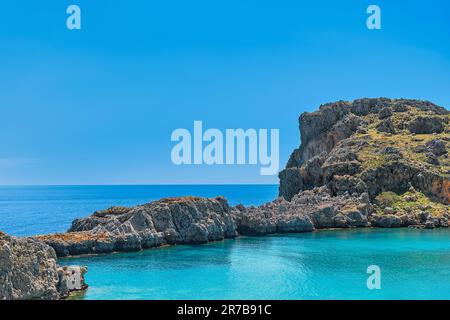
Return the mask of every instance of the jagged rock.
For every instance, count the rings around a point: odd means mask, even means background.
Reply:
[[[440,226],[440,220],[436,218],[429,218],[425,223],[425,228],[428,229],[432,229],[436,228]]]
[[[305,165],[300,168],[300,172],[302,184],[304,185],[305,189],[309,189],[322,183],[323,175],[323,171],[322,167],[324,163],[326,157],[326,153],[322,151],[322,153],[306,161]]]
[[[276,233],[295,232],[306,232],[314,230],[314,226],[310,218],[301,211],[292,210],[289,206],[289,203],[282,199],[278,199],[259,207],[254,207],[235,209],[233,213],[239,234],[244,235],[260,235]]]
[[[427,150],[436,156],[441,156],[447,153],[446,146],[446,145],[442,140],[438,139],[434,139],[426,143],[425,148]]]
[[[368,130],[370,122],[374,121],[370,114],[378,114],[388,111],[381,111],[387,109],[391,110],[391,116],[381,122],[381,130],[396,133],[395,127],[403,124],[405,119],[412,119],[408,125],[426,116],[415,116],[415,114],[423,112],[436,114],[435,118],[445,124],[449,113],[446,109],[425,101],[400,99],[394,100],[384,99],[362,99],[351,102],[341,101],[321,106],[318,112],[302,114],[300,118],[301,146],[292,153],[285,170],[279,172],[280,184],[279,195],[290,201],[297,192],[328,184],[338,175],[343,176],[347,175],[360,177],[370,190],[370,195],[372,199],[382,189],[375,186],[372,182],[386,176],[389,170],[393,169],[401,175],[389,178],[384,185],[388,187],[392,186],[394,191],[404,190],[407,180],[420,173],[425,177],[426,183],[420,188],[421,183],[420,178],[416,179],[420,190],[429,193],[437,192],[446,202],[450,200],[447,182],[431,172],[426,172],[429,168],[413,164],[417,159],[409,159],[404,157],[403,151],[396,146],[383,146],[384,140],[376,140]],[[363,151],[373,149],[370,153],[378,152],[383,159],[379,160],[379,165],[367,170],[360,158]],[[391,134],[394,142],[397,136],[406,137],[399,127],[399,134]],[[438,141],[438,152],[443,153],[442,147],[447,147]],[[436,168],[446,174],[448,170]],[[370,133],[362,136],[361,131]],[[431,141],[428,146],[433,147]],[[441,190],[436,186],[443,186]],[[397,117],[398,112],[403,113]],[[382,127],[386,125],[387,131]],[[413,140],[414,136],[407,138]],[[437,161],[432,162],[437,166]],[[445,137],[436,140],[443,140]]]
[[[204,243],[237,236],[235,223],[230,214],[231,210],[226,200],[222,197],[210,199],[191,197],[183,197],[181,198],[167,198],[131,208],[111,208],[105,211],[96,212],[92,215],[86,218],[75,220],[68,233],[35,237],[53,247],[59,256],[63,256],[96,253],[107,253],[115,251],[133,251],[170,244],[195,243]]]
[[[419,222],[416,216],[414,215],[407,214],[404,214],[399,216],[400,220],[401,219],[403,227],[415,226],[419,225]]]
[[[391,214],[387,214],[389,215],[381,215],[383,216],[377,215],[372,217],[372,222],[371,220],[372,225],[377,227],[384,228],[399,228],[405,226],[405,225],[401,218]]]
[[[426,159],[427,163],[435,165],[439,165],[440,163],[438,158],[435,154],[431,153],[429,153],[426,155]]]
[[[377,127],[378,132],[390,133],[392,134],[396,132],[394,125],[391,119],[386,119],[382,121]]]
[[[450,204],[450,186],[447,144],[450,140],[448,122],[450,111],[426,101],[382,98],[380,99],[362,99],[351,102],[341,101],[324,105],[317,112],[305,113],[300,116],[301,146],[292,153],[285,170],[280,173],[280,196],[291,201],[308,190],[326,186],[331,196],[366,194],[371,202],[382,192],[391,191],[399,195],[409,191],[422,193],[443,206]],[[419,224],[424,226],[427,221],[416,217],[417,210],[411,203],[395,215],[396,209],[380,215],[377,219],[369,217],[374,226],[407,226]],[[335,225],[346,225],[346,220],[338,214],[334,217]],[[414,136],[414,134],[431,134],[437,137],[430,141],[428,136]],[[312,215],[313,223],[324,220],[323,212],[317,220]],[[413,152],[424,152],[426,156],[415,156]],[[415,196],[410,197],[401,201],[412,202]],[[328,219],[326,225],[333,225]],[[342,128],[340,135],[335,132]]]
[[[388,118],[392,116],[392,112],[390,108],[388,107],[384,107],[386,108],[381,109],[378,114],[378,118],[380,119],[384,119]]]
[[[412,133],[419,134],[424,134],[439,133],[443,132],[446,123],[442,118],[434,116],[417,116],[413,121],[409,122],[408,126],[408,130]]]
[[[68,279],[62,268],[57,265],[57,258],[55,252],[51,247],[40,241],[29,238],[18,238],[10,236],[0,232],[0,300],[51,300],[65,298],[70,292],[79,289],[67,285]],[[80,290],[86,288],[83,277],[79,278]],[[81,270],[85,273],[87,269],[78,267]]]
[[[405,130],[410,129],[416,133],[422,132],[424,124],[434,126],[431,131],[437,132],[438,122],[447,127],[450,112],[427,101],[381,98],[377,99],[361,99],[350,102],[341,101],[323,105],[315,112],[302,114],[299,119],[301,138],[301,146],[292,152],[286,167],[280,174],[279,199],[257,207],[229,206],[224,198],[206,199],[189,197],[165,199],[132,208],[116,207],[94,213],[89,217],[74,221],[68,233],[37,237],[52,246],[59,256],[120,251],[133,251],[170,244],[193,243],[203,243],[243,235],[259,235],[272,233],[303,232],[326,228],[344,228],[373,226],[394,227],[432,224],[437,217],[440,226],[448,225],[448,217],[441,219],[450,200],[450,181],[446,172],[448,163],[443,153],[449,140],[446,131],[436,135],[433,143],[428,136],[415,137]],[[431,141],[424,145],[429,152],[441,154],[441,166],[430,164],[413,152],[423,141]],[[376,197],[385,192],[393,192],[395,201],[409,202],[407,206],[385,208],[375,201]],[[410,204],[417,195],[400,196],[406,192],[420,193],[421,201],[434,201],[436,205],[421,209],[419,205]],[[423,210],[432,210],[431,214],[424,216]]]
[[[413,196],[405,196],[404,199],[406,202],[412,202],[417,201],[417,197]]]
[[[279,192],[285,199],[290,200],[301,190],[306,189],[304,188],[303,177],[302,179],[300,168],[296,167],[290,167],[292,168],[287,168],[281,171],[279,174],[280,183],[279,188]]]
[[[367,187],[364,182],[360,179],[350,175],[344,175],[342,176],[338,175],[334,175],[330,180],[327,185],[332,195],[342,195],[346,193],[353,195],[359,195],[367,191]]]
[[[326,188],[317,188],[297,194],[290,202],[280,198],[263,206],[246,208],[242,207],[233,211],[233,215],[237,225],[239,234],[246,235],[259,235],[273,233],[300,232],[307,232],[315,229],[361,227],[368,226],[368,222],[367,217],[369,213],[370,209],[368,205],[360,205],[366,201],[362,196],[357,197],[348,195],[331,196]]]

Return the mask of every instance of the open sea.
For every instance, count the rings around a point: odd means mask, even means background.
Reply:
[[[245,237],[202,245],[189,246],[185,245],[147,250],[135,253],[123,253],[75,258],[61,259],[60,264],[79,264],[89,266],[86,278],[89,288],[82,299],[450,299],[450,233],[449,229],[425,230],[399,229],[360,229],[356,230],[321,231],[311,233],[257,237]],[[0,230],[18,236],[23,236],[66,231],[73,219],[86,216],[97,210],[114,205],[136,205],[163,197],[189,195],[213,197],[219,195],[226,196],[231,204],[259,205],[277,196],[277,185],[195,185],[190,186],[78,186],[0,187]],[[381,270],[381,290],[369,290],[366,284],[368,276],[367,267],[371,265],[378,265]]]

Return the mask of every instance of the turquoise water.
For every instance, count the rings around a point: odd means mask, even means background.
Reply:
[[[90,286],[84,298],[89,299],[450,299],[450,230],[420,230],[398,229],[384,230],[366,229],[361,230],[323,231],[313,233],[259,237],[247,237],[199,246],[179,246],[155,249],[134,253],[125,253],[84,258],[61,260],[65,264],[80,264],[88,266],[87,281]],[[366,284],[367,277],[366,270],[369,265],[378,265],[381,269],[381,290],[368,290]]]
[[[241,203],[247,205],[258,205],[271,200],[277,196],[278,190],[278,185],[147,185],[129,185],[127,186],[20,186],[15,187],[5,186],[0,186],[0,230],[16,236],[25,236],[67,231],[74,219],[87,216],[98,210],[113,206],[130,206],[145,203],[165,197],[193,195],[192,196],[214,197],[220,195],[226,196],[232,206]]]

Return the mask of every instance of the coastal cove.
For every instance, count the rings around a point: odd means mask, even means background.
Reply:
[[[89,270],[85,277],[90,289],[78,299],[450,299],[450,229],[421,230],[404,228],[396,229],[371,229],[363,228],[346,230],[323,230],[309,233],[278,235],[259,237],[242,237],[200,245],[181,245],[151,249],[132,253],[119,253],[73,258],[65,258],[58,260],[61,265],[86,265]],[[366,286],[367,275],[366,268],[373,263],[381,267],[382,290],[368,290]]]

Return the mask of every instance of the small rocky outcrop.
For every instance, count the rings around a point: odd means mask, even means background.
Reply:
[[[237,237],[235,221],[231,217],[231,210],[226,200],[222,197],[211,199],[192,197],[183,197],[181,198],[167,198],[131,208],[115,207],[102,211],[97,212],[86,218],[75,220],[67,233],[35,237],[54,248],[57,254],[62,257],[72,255],[107,253],[118,251],[134,251],[166,245],[203,243]]]
[[[448,155],[450,129],[449,124],[450,112],[430,102],[415,100],[380,98],[382,99],[362,99],[351,102],[341,101],[324,105],[316,112],[302,114],[299,119],[301,135],[301,146],[292,153],[285,170],[280,172],[280,196],[289,201],[293,202],[308,190],[325,187],[337,203],[337,196],[348,194],[354,197],[363,196],[368,198],[372,208],[367,217],[369,225],[377,227],[403,227],[408,226],[447,227],[448,205],[450,201],[450,163]],[[395,202],[390,204],[377,201],[377,197],[382,197],[388,192],[398,195]],[[431,208],[427,211],[419,210],[425,205]],[[426,214],[430,217],[427,219],[420,218]],[[405,199],[416,199],[409,202]]]
[[[83,275],[87,270],[81,267],[72,267],[69,273],[67,267],[59,267],[57,263],[57,257],[54,250],[46,244],[40,241],[29,238],[16,238],[0,232],[0,300],[52,300],[66,298],[73,290],[82,290],[86,288]],[[75,287],[74,282],[77,282]]]
[[[408,123],[408,129],[411,133],[420,134],[425,134],[442,133],[445,127],[448,123],[448,119],[442,117],[434,116],[418,116]]]
[[[368,217],[372,209],[366,194],[355,194],[343,193],[333,196],[327,188],[321,187],[298,194],[290,201],[280,198],[258,207],[247,207],[242,206],[230,207],[225,199],[221,197],[211,199],[187,197],[164,199],[130,208],[114,207],[97,212],[86,218],[75,220],[67,233],[34,237],[38,240],[44,242],[53,248],[59,257],[127,251],[136,251],[165,245],[205,243],[243,235],[261,235],[274,233],[305,232],[327,228],[344,228],[369,226]]]

